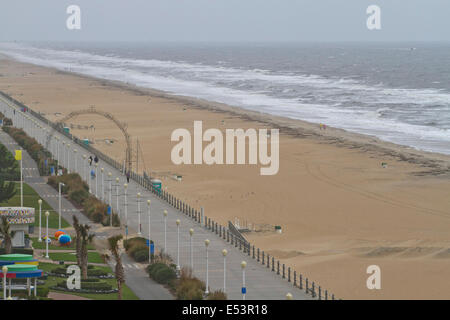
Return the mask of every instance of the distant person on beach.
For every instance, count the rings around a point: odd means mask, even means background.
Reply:
[[[130,173],[128,170],[126,174],[127,182],[128,184],[130,180]]]

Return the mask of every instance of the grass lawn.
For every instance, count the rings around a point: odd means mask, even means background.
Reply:
[[[61,246],[53,244],[49,244],[49,250],[75,250],[75,243],[73,242],[68,246]],[[39,242],[37,237],[33,237],[32,239],[31,237],[32,243],[32,247],[35,249],[46,249],[45,241]],[[88,244],[87,248],[89,249],[87,250],[95,250],[95,248],[92,244]]]
[[[104,294],[82,293],[72,293],[64,291],[53,290],[51,291],[65,293],[83,297],[95,300],[117,300],[117,293]],[[122,300],[140,300],[126,285],[123,285],[122,296]],[[55,286],[57,282],[65,278],[62,278],[49,276],[45,282],[44,286],[49,287]],[[58,267],[58,265],[47,263],[40,263],[39,268],[45,271],[49,271],[53,269]],[[117,289],[117,284],[116,279],[103,279],[100,281],[104,281],[110,284]],[[114,273],[109,266],[95,266],[94,269],[101,269],[110,273]]]
[[[39,206],[38,201],[41,197],[28,184],[24,183],[23,186],[23,203],[25,207],[31,207],[35,208],[35,233],[39,225]],[[49,221],[49,228],[58,228],[58,222],[59,216],[49,204],[42,198],[42,226],[44,229],[46,225],[45,212],[48,211],[50,212]],[[18,181],[16,184],[16,189],[17,191],[15,196],[6,202],[0,203],[0,206],[13,207],[20,206],[20,184]],[[63,229],[70,226],[68,222],[62,217],[61,220],[61,225]]]
[[[67,253],[63,252],[61,253],[57,252],[59,253],[49,253],[49,257],[54,261],[63,261],[76,262],[76,257],[75,252],[71,253]],[[91,263],[104,263],[104,262],[99,253],[95,251],[90,251],[92,252],[88,252],[88,262]]]

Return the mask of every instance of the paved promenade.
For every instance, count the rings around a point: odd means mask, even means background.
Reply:
[[[311,299],[311,295],[306,295],[304,291],[284,280],[277,274],[242,252],[199,224],[154,195],[143,187],[131,179],[127,191],[127,205],[129,233],[137,233],[138,227],[138,217],[137,192],[141,193],[141,214],[142,236],[148,238],[148,220],[147,199],[151,199],[151,239],[155,241],[158,250],[164,249],[164,222],[163,211],[168,210],[167,225],[167,247],[165,251],[177,262],[177,231],[176,220],[180,218],[180,266],[190,266],[190,241],[189,228],[194,230],[193,241],[194,275],[206,282],[206,256],[205,239],[210,239],[210,244],[208,249],[209,277],[209,285],[210,291],[223,289],[224,281],[224,261],[221,253],[223,249],[228,249],[226,273],[226,292],[229,299],[242,299],[241,287],[243,278],[241,265],[241,261],[247,261],[245,272],[246,299],[266,300],[271,299],[285,299],[286,293],[291,293],[294,299]],[[108,188],[110,182],[106,183],[107,173],[111,171],[114,184],[116,177],[119,177],[120,195],[119,210],[122,223],[125,223],[124,192],[123,184],[127,181],[119,171],[100,160],[98,168],[105,168],[105,193],[109,194]],[[80,146],[75,146],[78,150],[78,172],[84,178],[88,162],[82,162],[82,154],[90,155],[84,150],[80,150]],[[67,137],[53,130],[54,135],[58,136],[61,140],[74,145]],[[113,209],[117,209],[116,204],[115,187],[113,187],[112,202]],[[98,193],[102,193],[100,169],[98,172]],[[0,111],[8,108],[0,99]],[[90,181],[91,187],[95,194],[95,181]],[[63,208],[71,208],[65,204]],[[46,126],[43,122],[39,124]],[[72,171],[74,166],[72,161]]]

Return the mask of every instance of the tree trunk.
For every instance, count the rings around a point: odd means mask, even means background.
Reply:
[[[122,300],[122,282],[120,281],[118,281],[118,298],[116,299],[121,300]]]
[[[5,237],[5,253],[7,254],[11,254],[12,250],[12,242],[10,237]]]
[[[81,260],[81,253],[80,255],[81,247],[81,241],[79,232],[77,232],[76,239],[76,253],[77,263],[80,268],[82,263]]]
[[[82,275],[83,279],[87,279],[88,259],[88,253],[85,246],[83,246],[82,250],[81,259],[81,263]]]

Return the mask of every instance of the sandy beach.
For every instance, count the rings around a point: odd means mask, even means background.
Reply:
[[[381,141],[376,138],[360,135],[329,127],[321,131],[318,125],[254,112],[215,103],[182,97],[170,96],[158,91],[68,73],[14,61],[0,55],[0,90],[56,121],[72,111],[93,107],[109,112],[126,124],[135,146],[138,137],[142,153],[138,171],[145,169],[162,180],[164,188],[196,207],[204,206],[206,215],[224,225],[237,219],[257,230],[246,234],[249,241],[344,299],[450,299],[450,257],[450,156],[423,152]],[[176,144],[170,141],[171,132],[180,127],[192,131],[195,120],[203,120],[203,129],[217,128],[223,131],[228,128],[280,128],[280,169],[276,176],[260,176],[260,165],[174,165],[170,160],[171,149]],[[93,140],[94,146],[119,161],[124,159],[124,140],[120,130],[109,121],[101,117],[81,116],[68,122],[74,125],[92,126],[96,129],[73,129],[72,133],[79,137]],[[368,290],[366,286],[366,267],[374,264],[381,267],[382,290]],[[282,234],[275,233],[274,226],[282,226]],[[182,181],[173,180],[173,175],[182,175]]]

